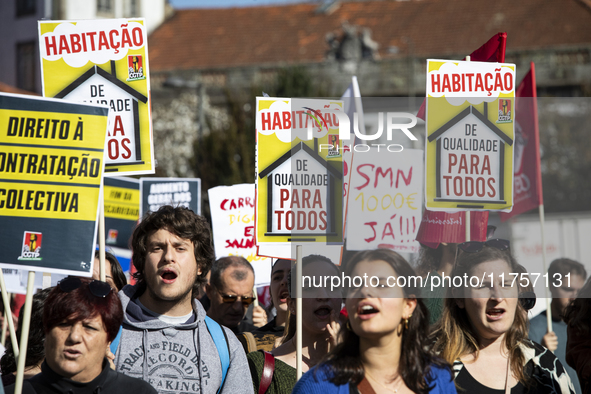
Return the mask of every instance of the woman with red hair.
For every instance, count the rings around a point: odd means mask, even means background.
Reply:
[[[43,314],[43,325],[45,333],[45,360],[41,367],[42,373],[24,381],[23,394],[61,393],[126,394],[131,392],[144,393],[156,393],[155,389],[142,380],[126,376],[111,369],[108,361],[105,356],[111,342],[116,336],[123,319],[122,307],[117,295],[106,282],[76,277],[66,277],[50,293],[45,303]],[[5,389],[8,394],[14,393],[14,384]]]

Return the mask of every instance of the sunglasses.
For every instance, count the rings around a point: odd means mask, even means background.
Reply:
[[[224,303],[233,303],[237,301],[240,297],[241,302],[245,305],[249,305],[253,303],[255,299],[255,297],[241,296],[234,295],[220,294]]]
[[[108,283],[97,280],[93,280],[88,283],[88,287],[92,295],[99,298],[104,298],[111,292],[112,288]],[[84,283],[80,278],[76,277],[68,277],[61,280],[58,283],[59,288],[64,292],[68,293],[77,289],[81,287]]]
[[[510,245],[510,240],[500,239],[491,239],[483,242],[477,241],[471,241],[458,244],[458,249],[468,253],[478,253],[486,246],[492,247],[498,249],[502,251],[509,249]]]
[[[536,296],[534,292],[524,292],[519,294],[519,300],[524,309],[527,311],[531,310],[535,305],[536,303]]]

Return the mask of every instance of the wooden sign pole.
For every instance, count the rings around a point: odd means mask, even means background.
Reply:
[[[21,394],[22,392],[27,349],[28,343],[28,338],[31,318],[33,295],[34,291],[35,271],[29,271],[28,274],[27,289],[26,298],[24,306],[24,316],[20,316],[23,321],[20,342],[20,349],[22,349],[18,357],[17,372],[14,393],[17,394]]]

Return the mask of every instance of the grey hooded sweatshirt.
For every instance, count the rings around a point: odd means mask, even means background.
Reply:
[[[124,312],[123,329],[114,362],[118,372],[147,381],[161,394],[181,394],[188,393],[215,394],[220,386],[222,378],[221,362],[216,347],[204,321],[206,313],[199,301],[194,300],[193,307],[196,314],[183,324],[169,324],[144,312],[137,303],[136,286],[127,285],[119,293]],[[247,394],[254,394],[252,382],[247,360],[242,346],[234,334],[228,328],[223,327],[229,342],[230,354],[230,364],[221,393],[226,394],[242,393]]]

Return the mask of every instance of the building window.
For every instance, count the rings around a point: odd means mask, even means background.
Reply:
[[[17,44],[17,87],[32,92],[36,91],[35,78],[36,80],[36,60],[35,56],[36,52],[36,43],[34,41]]]
[[[138,0],[129,0],[129,6],[130,16],[133,17],[137,17],[139,13],[138,6]]]
[[[103,13],[110,13],[113,11],[113,7],[112,0],[97,0],[97,11]]]
[[[36,13],[36,0],[15,0],[16,4],[16,16],[19,17],[30,15],[32,15]]]
[[[125,16],[128,17],[138,17],[140,13],[139,10],[139,0],[126,0],[124,4],[125,8]]]
[[[62,0],[53,0],[51,3],[51,19],[56,20],[58,20],[65,19],[63,15],[63,9]]]

